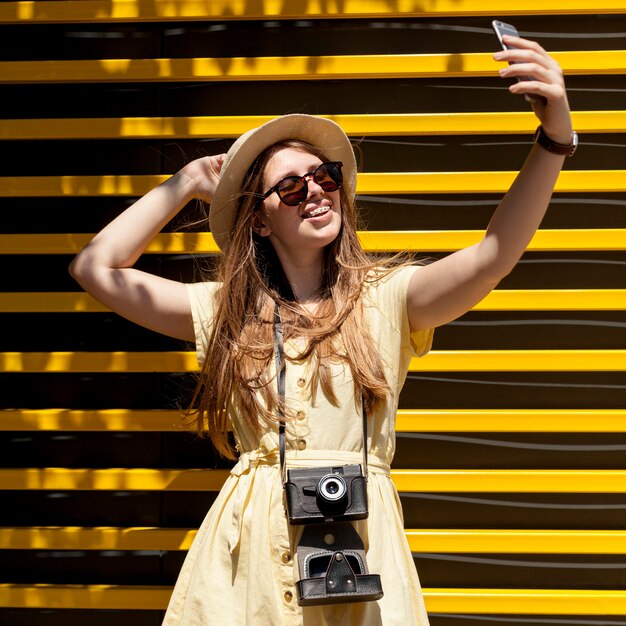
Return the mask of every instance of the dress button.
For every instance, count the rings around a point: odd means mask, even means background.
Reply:
[[[290,591],[285,591],[284,594],[284,600],[289,603],[292,600],[293,596],[292,592]]]
[[[306,382],[306,381],[303,377],[297,379],[297,383],[298,387],[302,388],[305,386]]]
[[[282,553],[281,557],[281,561],[286,564],[287,563],[290,561],[291,557],[290,553],[286,551]]]
[[[306,416],[306,415],[305,411],[301,410],[300,410],[296,412],[296,418],[299,420],[303,420]]]
[[[303,450],[306,449],[307,443],[306,445],[306,440],[302,439],[299,439],[297,443],[297,446],[299,450]]]

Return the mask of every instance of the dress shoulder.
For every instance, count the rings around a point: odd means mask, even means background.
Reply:
[[[205,359],[207,345],[215,310],[216,302],[216,295],[222,283],[212,282],[202,282],[186,284],[192,316],[194,329],[197,356],[199,364],[203,363]]]
[[[368,279],[367,297],[373,306],[377,308],[387,319],[390,324],[402,336],[402,344],[408,349],[412,356],[424,356],[432,347],[434,329],[426,329],[411,333],[408,317],[407,306],[407,293],[410,281],[414,273],[421,270],[421,266],[404,266],[384,274],[378,278],[374,275]]]

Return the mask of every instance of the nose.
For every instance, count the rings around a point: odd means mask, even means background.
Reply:
[[[314,173],[309,173],[304,176],[305,181],[307,185],[308,192],[307,197],[310,197],[316,195],[323,195],[324,191],[322,187],[315,181]]]

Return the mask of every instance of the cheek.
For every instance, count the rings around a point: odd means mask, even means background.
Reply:
[[[338,191],[331,192],[328,194],[333,204],[333,205],[338,212],[341,212],[342,201],[341,192],[340,190],[336,190]]]
[[[275,224],[279,216],[278,208],[268,198],[254,213],[252,222],[254,226],[259,226],[264,225],[270,227]]]
[[[279,222],[280,218],[280,211],[278,207],[274,206],[265,207],[260,216],[261,220],[267,225],[273,227]]]
[[[269,207],[265,207],[263,211],[259,213],[258,218],[259,222],[266,226],[271,232],[282,232],[286,229],[295,228],[290,213],[283,208],[271,205]]]
[[[343,208],[341,202],[341,198],[336,198],[338,199],[333,199],[333,207],[340,220],[343,222],[344,216]]]

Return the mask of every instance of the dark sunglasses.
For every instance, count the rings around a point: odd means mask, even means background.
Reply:
[[[276,192],[283,203],[289,206],[296,206],[305,201],[308,195],[308,181],[311,177],[324,191],[329,192],[335,191],[341,188],[343,182],[342,167],[342,162],[325,162],[320,165],[313,171],[301,176],[290,176],[281,180],[258,199],[257,206],[274,192]]]

